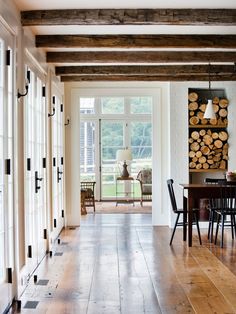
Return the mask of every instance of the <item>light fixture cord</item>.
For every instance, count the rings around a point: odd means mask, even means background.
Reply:
[[[210,76],[211,72],[210,74],[210,62],[208,68],[209,82],[209,88],[210,98],[212,99],[211,85],[211,81]]]

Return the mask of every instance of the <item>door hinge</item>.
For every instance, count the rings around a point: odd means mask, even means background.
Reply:
[[[28,247],[28,258],[32,258],[32,247],[30,244]]]
[[[44,85],[42,88],[42,97],[46,97],[46,87]]]
[[[31,169],[31,158],[27,158],[27,171],[30,171]]]
[[[13,282],[12,273],[12,268],[7,268],[7,282],[11,284]]]
[[[6,50],[6,65],[9,66],[10,66],[11,62],[11,50]]]
[[[12,174],[11,173],[11,160],[10,159],[6,159],[6,170],[5,174],[8,175]]]

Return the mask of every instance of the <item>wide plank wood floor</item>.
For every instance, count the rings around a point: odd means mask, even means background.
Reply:
[[[230,231],[225,238],[225,248],[221,249],[218,245],[209,244],[206,237],[207,230],[201,230],[204,245],[199,246],[198,237],[194,232],[193,248],[189,248],[182,240],[182,230],[177,230],[172,247],[169,246],[169,242],[171,231],[168,227],[151,227],[151,215],[147,214],[96,214],[83,217],[81,228],[64,230],[60,236],[60,244],[56,245],[52,257],[46,256],[35,273],[39,279],[36,285],[31,278],[27,288],[21,298],[22,304],[21,313],[74,314],[137,314],[146,313],[150,314],[165,313],[236,313],[236,260],[235,243],[231,238]],[[35,309],[24,308],[28,301],[34,301],[38,302]],[[48,280],[45,285],[40,285],[40,280]],[[10,313],[18,313],[13,308]]]

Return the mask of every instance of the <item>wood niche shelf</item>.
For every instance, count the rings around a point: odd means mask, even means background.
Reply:
[[[227,130],[228,118],[227,120],[228,112],[228,102],[223,89],[208,91],[210,90],[198,89],[189,89],[188,100],[189,137],[188,141],[189,143],[189,173],[226,172],[228,163],[228,134]],[[207,105],[208,99],[212,99],[213,103],[213,107],[216,115],[216,119],[205,119],[204,114]]]
[[[189,169],[189,172],[192,173],[199,173],[206,172],[204,173],[213,172],[226,172],[226,169],[220,169],[216,168],[218,169],[198,169],[200,170],[196,169]]]
[[[208,128],[215,128],[213,129],[217,128],[221,128],[223,129],[227,128],[227,125],[204,125],[200,124],[202,125],[198,124],[200,125],[189,125],[189,128],[195,128],[193,129],[200,128],[205,128],[203,129]]]

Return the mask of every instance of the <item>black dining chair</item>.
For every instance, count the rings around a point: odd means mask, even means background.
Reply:
[[[173,183],[174,183],[173,179],[169,179],[168,181],[167,179],[167,183],[170,199],[171,203],[173,212],[176,214],[177,214],[177,216],[174,227],[169,244],[171,245],[173,240],[177,225],[178,226],[184,226],[184,224],[183,222],[179,222],[179,218],[181,214],[184,214],[184,209],[178,209],[174,192]],[[193,224],[196,224],[198,233],[199,240],[200,244],[202,244],[200,232],[198,216],[199,214],[199,209],[193,209],[193,216],[194,220]],[[186,223],[187,225],[187,222]]]
[[[232,181],[230,182],[226,181],[221,183],[220,196],[220,208],[216,210],[217,216],[217,222],[215,238],[215,244],[217,244],[217,238],[218,234],[219,226],[221,226],[221,248],[223,248],[224,242],[224,228],[226,224],[226,220],[227,216],[230,216],[231,222],[231,227],[232,239],[234,239],[234,232],[236,236],[236,225],[235,221],[236,211],[236,181]]]
[[[214,224],[216,221],[216,210],[219,210],[220,208],[220,198],[210,198],[208,203],[207,208],[209,211],[209,215],[208,234],[208,239],[211,241],[209,242],[213,242],[213,238]],[[204,182],[208,184],[220,184],[226,182],[226,179],[212,178],[205,178]]]

